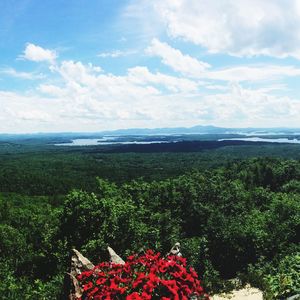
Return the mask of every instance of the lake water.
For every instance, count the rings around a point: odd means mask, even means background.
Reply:
[[[55,144],[55,146],[86,146],[109,145],[117,145],[124,144],[122,145],[138,144],[142,145],[162,143],[169,143],[172,141],[163,141],[159,140],[147,141],[118,141],[116,137],[102,137],[104,138],[92,139],[74,139],[69,143],[63,143]],[[280,138],[271,138],[251,137],[247,137],[245,138],[230,138],[218,139],[218,141],[241,141],[260,142],[279,143],[300,144],[300,140],[296,139]]]
[[[250,137],[248,138],[236,138],[220,139],[217,141],[231,141],[229,140],[236,141],[245,141],[258,142],[262,142],[279,143],[285,143],[296,144],[300,144],[300,140],[295,139],[281,138],[266,138],[254,137]]]
[[[115,138],[100,138],[96,139],[75,139],[70,143],[63,143],[55,144],[55,146],[89,146],[104,145],[108,145],[127,144],[140,144],[142,145],[160,143],[168,143],[168,141],[122,141],[116,141]]]

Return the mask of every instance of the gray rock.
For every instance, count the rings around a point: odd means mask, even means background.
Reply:
[[[70,271],[67,275],[65,279],[65,294],[67,295],[67,299],[72,300],[79,299],[82,295],[82,290],[76,277],[84,271],[89,270],[93,270],[94,266],[91,262],[78,251],[76,249],[72,249],[73,254],[72,254],[71,258],[71,262]]]
[[[167,255],[171,255],[182,256],[181,251],[180,253],[180,248],[181,246],[179,242],[176,242]]]
[[[123,264],[121,265],[125,264],[124,260],[116,254],[116,252],[110,247],[107,248],[107,249],[109,253],[111,262],[117,264]]]

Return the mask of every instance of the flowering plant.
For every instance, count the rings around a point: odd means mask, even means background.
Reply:
[[[204,292],[197,274],[192,268],[186,268],[186,259],[178,256],[170,256],[163,258],[159,253],[155,253],[149,249],[145,254],[129,256],[125,264],[101,263],[92,270],[81,273],[77,278],[83,289],[83,294],[80,300],[104,300],[115,299],[138,300],[158,299],[167,300],[210,299]]]

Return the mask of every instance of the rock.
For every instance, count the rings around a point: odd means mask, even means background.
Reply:
[[[235,290],[229,293],[219,295],[215,295],[210,299],[214,300],[230,300],[228,299],[235,300],[263,300],[263,292],[255,288],[250,287],[246,287],[244,288],[239,290]]]
[[[76,277],[84,271],[90,270],[94,268],[94,265],[85,257],[78,251],[76,249],[72,249],[73,254],[72,254],[71,258],[71,262],[70,271],[65,277],[64,288],[64,299],[75,300],[81,297],[82,295],[82,290]]]
[[[90,270],[94,268],[94,265],[85,257],[78,251],[76,249],[72,249],[73,253],[74,253],[71,259],[71,271],[72,269],[72,265],[79,273],[80,271],[79,275],[82,271],[86,270]]]
[[[167,255],[171,255],[182,256],[181,251],[180,253],[180,248],[181,246],[179,242],[176,242]]]
[[[109,253],[110,257],[110,261],[113,263],[118,264],[123,264],[121,265],[125,264],[124,260],[116,254],[116,252],[110,247],[107,248],[107,249]]]
[[[76,249],[72,249],[71,261],[70,272],[66,274],[64,282],[64,289],[63,293],[62,298],[63,299],[75,300],[81,297],[83,293],[82,289],[79,284],[77,277],[79,275],[84,271],[91,270],[95,268],[94,264],[85,257]],[[111,262],[117,264],[125,264],[122,258],[121,259],[111,247],[107,247],[110,257]]]

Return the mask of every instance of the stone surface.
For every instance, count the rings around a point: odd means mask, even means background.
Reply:
[[[259,300],[263,300],[263,292],[258,289],[250,287],[246,287],[246,288],[239,290],[235,290],[229,293],[219,295],[215,295],[210,298],[213,300]]]
[[[65,278],[63,295],[62,297],[63,299],[76,300],[82,296],[82,290],[76,277],[83,272],[89,270],[91,270],[96,266],[85,257],[76,249],[72,249],[71,261],[70,272],[66,274]],[[108,247],[108,251],[110,256],[110,262],[117,264],[125,264],[122,258],[118,256],[114,250],[110,247]]]
[[[179,242],[175,243],[173,247],[171,249],[167,255],[173,255],[182,256],[181,251],[180,253],[180,248],[181,246]]]
[[[85,257],[76,249],[72,249],[71,261],[70,272],[66,274],[65,278],[64,289],[62,299],[76,300],[81,297],[83,292],[76,277],[84,271],[90,270],[95,267],[92,262],[91,262]],[[125,264],[124,260],[119,256],[116,253],[111,247],[107,247],[110,257],[110,261],[115,264]],[[180,249],[180,243],[176,243],[171,249],[168,255],[176,255],[181,256]]]
[[[82,295],[82,290],[80,286],[76,277],[84,271],[93,269],[94,265],[85,257],[78,251],[76,249],[72,249],[71,264],[69,273],[67,273],[65,280],[65,289],[64,294],[67,295],[67,299],[71,300],[75,300],[81,297]]]
[[[109,253],[110,257],[110,261],[113,263],[118,264],[125,264],[124,260],[116,254],[116,252],[110,247],[107,248],[107,249]]]

